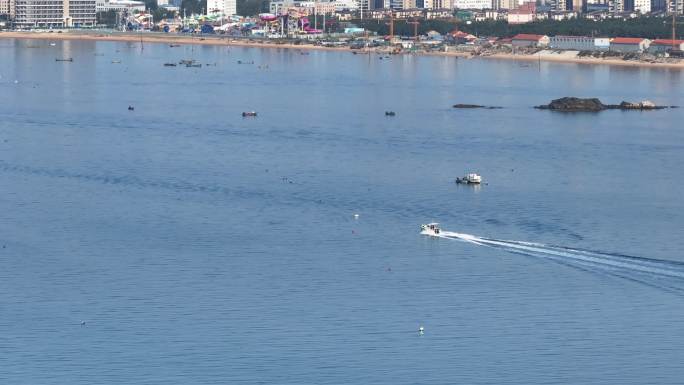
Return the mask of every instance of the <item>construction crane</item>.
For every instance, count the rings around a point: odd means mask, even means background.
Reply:
[[[407,22],[407,24],[409,24],[413,25],[414,39],[416,41],[418,41],[418,27],[420,24],[421,23],[417,20],[419,19],[414,19],[411,21]]]

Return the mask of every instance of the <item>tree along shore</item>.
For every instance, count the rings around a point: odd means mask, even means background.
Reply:
[[[609,19],[598,21],[582,18],[560,21],[546,20],[523,24],[509,24],[504,21],[486,21],[467,23],[458,19],[421,20],[418,31],[419,34],[424,34],[428,31],[433,30],[443,34],[456,30],[467,32],[479,36],[511,37],[519,33],[527,33],[554,36],[561,35],[580,36],[615,37],[639,37],[653,39],[666,39],[672,37],[672,18],[654,17],[639,17],[626,20],[618,19]],[[386,20],[355,20],[351,22],[380,35],[389,35],[389,27]],[[413,36],[414,31],[413,25],[406,23],[410,20],[394,20],[394,35]],[[684,28],[680,28],[678,32],[678,39],[684,38]],[[684,18],[680,17],[676,23],[684,25]]]

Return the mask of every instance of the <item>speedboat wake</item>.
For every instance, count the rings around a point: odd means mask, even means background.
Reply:
[[[684,295],[684,263],[679,262],[639,257],[581,249],[536,243],[488,238],[469,234],[441,230],[436,234],[426,234],[435,237],[457,240],[474,244],[498,249],[513,253],[551,260],[562,264],[596,273],[608,274],[664,289],[680,292]]]

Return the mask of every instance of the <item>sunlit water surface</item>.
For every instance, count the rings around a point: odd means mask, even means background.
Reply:
[[[563,95],[597,97],[607,103],[648,99],[660,104],[684,105],[684,71],[412,56],[379,57],[336,52],[259,49],[119,43],[25,41],[0,39],[0,383],[7,384],[514,384],[679,384],[684,376],[684,267],[684,177],[684,109],[643,112],[606,111],[599,114],[559,114],[530,108]],[[469,169],[481,173],[488,184],[475,188],[452,183]],[[438,220],[450,236],[442,238],[421,237],[419,225]],[[454,102],[503,106],[498,110],[454,110]],[[163,67],[183,59],[197,59],[203,68]],[[257,118],[241,118],[241,111],[257,110]]]

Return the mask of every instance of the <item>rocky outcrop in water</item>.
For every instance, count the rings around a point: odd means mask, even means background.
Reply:
[[[608,109],[608,106],[604,105],[598,98],[587,98],[563,97],[563,98],[552,100],[549,104],[537,106],[534,108],[552,110],[556,111],[573,112],[596,112]]]
[[[488,106],[472,104],[457,104],[453,105],[453,108],[462,109],[499,109],[503,107],[493,106]]]
[[[648,100],[640,102],[628,102],[624,101],[616,105],[610,105],[604,104],[597,98],[587,98],[566,97],[553,100],[548,104],[534,107],[540,109],[546,109],[555,111],[570,112],[596,112],[609,109],[630,110],[654,110],[667,108],[675,106],[659,106]]]

